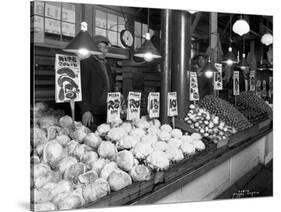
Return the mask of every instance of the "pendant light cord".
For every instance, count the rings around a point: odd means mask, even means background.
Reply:
[[[150,19],[149,21],[150,13],[150,9],[148,7],[147,16],[147,22],[148,28],[147,26],[147,31],[149,34],[149,29]]]
[[[85,20],[85,6],[83,3],[81,6],[82,20],[83,23]]]

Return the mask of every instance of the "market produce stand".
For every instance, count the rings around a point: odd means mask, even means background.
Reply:
[[[207,148],[198,154],[187,158],[180,162],[171,166],[168,170],[154,173],[150,181],[134,183],[117,192],[113,192],[95,202],[85,205],[86,208],[97,207],[117,206],[124,205],[134,205],[154,203],[169,203],[181,201],[193,201],[205,199],[213,199],[234,183],[238,179],[244,175],[259,163],[267,163],[269,159],[265,157],[271,154],[266,146],[271,145],[272,141],[272,121],[266,119],[256,124],[252,127],[236,134],[231,137],[227,146],[219,148],[214,144],[207,141]],[[227,168],[231,169],[235,168],[238,174],[231,180],[228,172],[227,176],[217,169],[225,169],[224,164],[228,164],[239,157],[240,162]],[[208,181],[212,182],[212,188],[205,187],[204,184]],[[253,149],[259,155],[252,154]],[[224,176],[229,182],[225,184]],[[216,184],[220,180],[222,184]],[[214,180],[216,177],[218,180]]]

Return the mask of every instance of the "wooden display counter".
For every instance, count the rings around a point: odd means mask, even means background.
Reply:
[[[207,142],[207,148],[203,151],[197,154],[171,166],[168,170],[154,173],[151,181],[135,183],[117,192],[113,192],[109,195],[93,203],[83,206],[89,208],[128,205],[132,205],[158,203],[169,203],[193,201],[210,200],[215,198],[248,172],[260,163],[265,164],[272,159],[272,145],[273,141],[272,132],[272,121],[266,120],[259,123],[245,131],[238,133],[230,139],[228,145],[219,148],[211,142]]]

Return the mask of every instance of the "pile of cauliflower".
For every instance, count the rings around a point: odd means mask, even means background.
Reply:
[[[105,123],[100,125],[94,133],[79,122],[74,122],[70,116],[63,116],[57,119],[50,115],[46,116],[42,115],[36,122],[32,130],[31,139],[32,152],[31,153],[31,169],[32,173],[31,198],[35,211],[40,211],[70,209],[78,208],[88,203],[91,203],[107,195],[111,192],[120,190],[133,183],[133,182],[150,180],[153,171],[166,170],[172,164],[205,149],[205,145],[202,141],[200,134],[184,135],[182,131],[178,129],[173,129],[170,125],[166,124],[162,125],[158,120],[150,120],[144,115],[140,120],[128,122],[119,121],[115,123],[109,124]]]

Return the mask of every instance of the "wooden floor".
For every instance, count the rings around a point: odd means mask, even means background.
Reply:
[[[232,186],[216,198],[217,199],[244,198],[256,197],[260,197],[273,196],[273,160],[266,165],[267,166],[261,165],[259,165],[249,172],[249,173],[244,176],[239,180]]]

